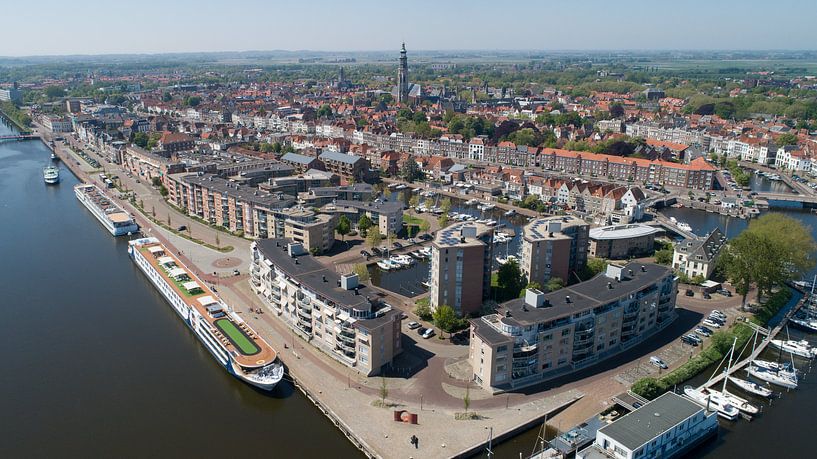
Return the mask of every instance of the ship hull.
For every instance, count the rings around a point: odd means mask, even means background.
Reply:
[[[79,189],[75,189],[75,194],[77,198],[113,236],[117,237],[138,232],[139,228],[137,224],[133,223],[129,225],[119,226],[114,226],[113,222],[109,221],[95,205]]]

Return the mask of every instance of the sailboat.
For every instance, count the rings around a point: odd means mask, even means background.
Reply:
[[[760,396],[768,398],[773,395],[773,391],[765,387],[754,382],[738,378],[733,376],[729,376],[729,380],[738,387],[743,390],[749,393]]]
[[[726,390],[726,386],[732,363],[737,338],[735,338],[732,347],[728,356],[728,361],[726,371],[726,375],[723,379],[723,385],[721,391],[705,387],[699,390],[701,393],[708,396],[720,398],[741,411],[751,415],[757,414],[760,410],[746,400],[742,398],[730,393]]]
[[[736,420],[739,414],[739,410],[723,397],[719,394],[705,393],[700,390],[696,389],[691,386],[684,386],[684,395],[688,398],[709,410],[717,410],[718,416],[729,420]]]

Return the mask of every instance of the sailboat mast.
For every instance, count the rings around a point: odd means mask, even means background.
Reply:
[[[729,360],[727,365],[726,374],[724,378],[722,390],[723,393],[726,393],[726,386],[728,378],[730,374],[731,366],[737,339],[735,336],[733,343],[729,356]]]

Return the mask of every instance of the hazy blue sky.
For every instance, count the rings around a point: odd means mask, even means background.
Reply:
[[[3,7],[0,22],[0,55],[144,53],[249,50],[395,50],[404,39],[409,49],[534,49],[538,50],[591,49],[814,49],[817,45],[817,0],[709,0],[643,1],[629,0],[519,1],[404,0],[399,2],[360,0],[228,0],[139,0],[130,2],[114,0],[34,0]]]

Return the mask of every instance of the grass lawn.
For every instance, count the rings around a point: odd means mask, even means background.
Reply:
[[[229,320],[222,319],[215,321],[215,324],[219,329],[223,333],[240,349],[243,354],[248,355],[252,355],[261,351],[242,331],[238,329],[234,323]]]
[[[408,225],[413,225],[417,226],[421,225],[424,220],[423,219],[416,216],[409,215],[407,214],[403,214],[403,222]]]

